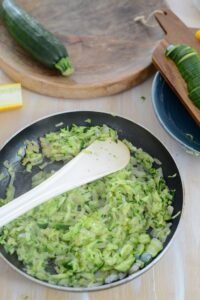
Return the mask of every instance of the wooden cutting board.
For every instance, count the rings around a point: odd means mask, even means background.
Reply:
[[[16,0],[21,5],[59,38],[65,44],[67,48],[76,70],[73,76],[69,78],[62,77],[55,72],[43,67],[34,60],[21,49],[9,34],[3,24],[0,22],[0,67],[14,80],[21,83],[25,87],[36,92],[50,96],[65,98],[89,98],[110,95],[123,91],[141,82],[152,73],[151,56],[154,49],[163,34],[159,26],[152,28],[147,27],[140,23],[136,23],[133,19],[137,16],[143,15],[148,16],[152,11],[165,7],[164,0],[88,0],[36,0],[32,1],[22,0]]]
[[[192,101],[188,98],[188,90],[186,84],[174,62],[170,59],[166,57],[165,52],[167,47],[171,44],[185,44],[195,49],[200,53],[200,43],[195,37],[195,33],[197,29],[191,29],[186,26],[171,10],[165,10],[162,15],[157,13],[155,16],[156,19],[165,33],[166,34],[164,38],[156,48],[153,53],[152,58],[153,63],[160,72],[163,77],[169,85],[174,91],[177,95],[180,100],[190,114],[198,125],[200,126],[200,109],[194,105]]]

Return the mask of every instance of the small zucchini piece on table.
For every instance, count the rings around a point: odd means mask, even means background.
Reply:
[[[166,52],[166,56],[173,60],[177,67],[180,73],[185,81],[187,85],[188,93],[188,97],[190,98],[194,105],[200,108],[200,54],[194,49],[184,44],[180,44],[176,45],[171,45],[167,47]]]
[[[75,71],[70,61],[67,51],[65,47],[52,33],[47,30],[34,18],[19,6],[12,0],[2,0],[0,6],[0,15],[6,27],[10,33],[18,43],[23,48],[30,54],[38,61],[42,64],[50,68],[59,70],[64,76],[70,75]]]

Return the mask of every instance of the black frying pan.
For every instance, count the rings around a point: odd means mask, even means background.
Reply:
[[[0,152],[0,173],[5,171],[3,164],[5,160],[12,162],[16,162],[16,178],[14,184],[16,188],[16,197],[27,191],[31,188],[31,178],[34,173],[34,171],[30,174],[24,173],[22,168],[18,162],[19,158],[17,155],[17,151],[24,145],[24,141],[28,139],[35,140],[51,131],[55,131],[59,129],[55,125],[63,122],[63,127],[70,126],[73,124],[89,126],[94,125],[101,125],[105,124],[117,130],[120,140],[125,138],[136,146],[141,148],[152,156],[160,160],[162,163],[163,174],[167,184],[170,189],[176,190],[173,203],[174,209],[174,214],[182,212],[183,202],[183,190],[180,175],[176,165],[173,159],[167,150],[158,139],[153,136],[149,131],[131,121],[118,116],[114,116],[106,113],[83,111],[76,112],[66,112],[47,117],[25,128],[10,139]],[[12,267],[30,279],[54,288],[70,291],[87,291],[103,289],[127,282],[146,271],[159,260],[168,247],[174,235],[182,215],[180,213],[173,221],[170,234],[165,242],[163,251],[148,265],[141,270],[131,275],[126,278],[116,282],[98,287],[88,288],[71,288],[58,286],[49,284],[36,279],[26,274],[23,264],[19,262],[16,256],[7,254],[2,246],[0,248],[1,255]],[[8,178],[0,182],[0,198],[4,196],[5,190],[9,180]],[[62,163],[55,163],[50,167],[55,170],[62,166]],[[175,173],[178,175],[174,178],[169,180],[168,176]],[[92,121],[90,125],[84,121],[88,118]]]

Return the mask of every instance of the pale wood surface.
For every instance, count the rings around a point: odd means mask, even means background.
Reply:
[[[0,22],[0,66],[11,78],[22,83],[25,88],[47,95],[64,98],[88,98],[115,94],[120,91],[125,90],[141,82],[152,73],[151,57],[153,50],[163,35],[162,31],[159,27],[151,28],[143,26],[140,22],[134,22],[134,18],[143,14],[147,16],[155,9],[163,7],[165,0],[139,0],[135,1],[129,0],[87,0],[83,1],[77,0],[36,0],[32,1],[18,0],[17,2],[41,22],[48,29],[56,35],[66,46],[75,68],[76,72],[69,78],[56,74],[58,73],[41,66],[21,49],[7,31],[4,25]]]
[[[171,44],[179,44],[181,43],[186,44],[200,51],[200,43],[196,39],[194,34],[195,30],[189,29],[171,10],[165,10],[165,14],[157,13],[155,16],[159,24],[166,34],[164,38],[160,43],[158,47],[154,50],[152,58],[154,64],[168,83],[171,86],[178,96],[180,100],[193,118],[200,127],[200,109],[195,106],[188,96],[188,92],[186,83],[182,77],[177,67],[173,61],[165,56],[165,52],[167,47]]]
[[[112,97],[99,98],[95,100],[67,100],[63,101],[55,98],[50,98],[32,93],[24,89],[23,92],[23,97],[25,104],[24,108],[20,110],[0,113],[0,147],[14,132],[33,121],[48,114],[66,110],[85,109],[104,111],[111,111],[132,119],[150,129],[167,147],[174,158],[180,170],[185,187],[185,206],[182,221],[174,241],[169,250],[156,266],[141,277],[133,281],[126,285],[102,292],[87,294],[78,294],[66,293],[49,289],[33,283],[24,278],[15,272],[5,263],[0,258],[0,300],[139,300],[200,300],[200,278],[199,274],[200,266],[200,235],[199,231],[200,225],[200,198],[199,194],[200,172],[200,158],[193,157],[188,154],[162,129],[153,112],[150,95],[152,80],[151,79],[129,91]],[[0,83],[9,82],[9,79],[2,73],[0,73]],[[180,5],[180,0],[169,0],[172,5],[179,3]],[[141,96],[146,96],[146,100],[143,103],[140,99]],[[181,17],[182,10],[176,10]],[[189,26],[197,26],[191,22]],[[184,3],[183,8],[188,7]],[[182,6],[174,7],[180,9]]]

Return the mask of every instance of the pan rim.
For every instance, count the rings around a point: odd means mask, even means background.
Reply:
[[[49,283],[38,279],[21,270],[14,265],[0,252],[0,257],[14,270],[28,279],[43,286],[54,289],[62,291],[71,292],[93,292],[100,291],[115,287],[127,283],[140,276],[146,272],[154,266],[164,255],[167,251],[174,240],[175,237],[183,219],[183,215],[185,206],[185,185],[175,160],[171,153],[165,145],[157,136],[144,126],[136,122],[132,119],[127,117],[122,114],[117,114],[109,111],[89,110],[85,109],[79,110],[70,110],[62,111],[50,114],[37,119],[34,121],[29,123],[25,126],[16,131],[11,137],[6,140],[0,148],[0,151],[15,137],[21,132],[31,126],[41,121],[51,117],[63,114],[70,113],[79,113],[84,112],[93,113],[97,113],[109,115],[113,117],[117,117],[122,118],[131,122],[145,130],[151,135],[158,140],[160,144],[164,147],[170,156],[174,163],[179,173],[181,186],[182,190],[182,208],[177,226],[173,234],[168,243],[165,247],[147,266],[140,270],[120,280],[111,283],[98,286],[88,287],[85,288],[81,287],[72,287],[62,286],[54,284]]]

